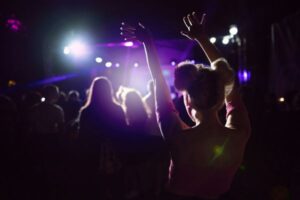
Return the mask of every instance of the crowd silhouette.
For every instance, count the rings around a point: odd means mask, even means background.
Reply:
[[[1,176],[0,199],[84,199],[131,200],[238,199],[254,199],[259,196],[265,199],[289,199],[292,191],[296,191],[300,188],[298,182],[300,165],[295,161],[298,142],[293,130],[300,130],[297,121],[300,109],[299,92],[291,93],[286,102],[278,102],[274,96],[267,95],[257,104],[250,101],[248,90],[239,86],[234,76],[234,72],[226,60],[208,39],[203,28],[205,15],[200,19],[193,13],[183,18],[187,30],[181,34],[198,43],[210,61],[211,67],[185,62],[180,63],[175,70],[175,87],[181,95],[175,99],[171,98],[169,87],[163,77],[152,36],[149,30],[143,25],[131,26],[124,23],[122,27],[122,35],[128,40],[138,40],[143,43],[149,68],[152,78],[148,83],[148,93],[143,96],[136,89],[121,85],[118,91],[113,91],[112,82],[107,77],[101,76],[94,78],[85,96],[81,97],[79,92],[75,88],[65,93],[55,85],[47,85],[38,90],[30,90],[17,99],[14,95],[0,94],[1,163]],[[247,187],[241,189],[239,182],[255,186],[258,181],[247,177],[243,179],[242,172],[245,168],[245,161],[259,163],[250,167],[258,169],[266,176],[266,192]],[[253,141],[264,153],[263,161],[256,159]],[[281,141],[287,131],[289,140]],[[249,195],[250,191],[262,193]],[[263,166],[270,166],[265,172]]]

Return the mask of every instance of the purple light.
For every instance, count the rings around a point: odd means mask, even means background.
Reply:
[[[11,29],[15,31],[18,31],[19,29],[19,27],[18,26],[14,24],[14,25],[11,26]]]
[[[107,43],[106,46],[109,47],[115,47],[117,45],[114,43]]]
[[[43,85],[57,82],[73,78],[74,77],[79,76],[76,74],[68,74],[64,75],[51,77],[41,80],[36,81],[28,84],[27,87],[31,88],[36,87]]]
[[[171,93],[171,97],[172,99],[176,99],[177,95],[175,93]]]
[[[174,62],[173,60],[171,63],[172,66],[175,66],[176,64],[175,60]]]
[[[138,62],[135,62],[134,65],[135,68],[139,67],[139,66]]]
[[[126,41],[128,42],[124,42],[123,45],[126,47],[131,47],[135,44],[131,41]]]
[[[131,41],[126,41],[128,42],[114,43],[102,43],[96,44],[96,46],[101,47],[126,47],[137,48],[139,45],[139,43],[135,43]]]
[[[16,32],[20,30],[22,25],[20,21],[19,20],[14,18],[11,18],[6,21],[6,26],[11,30],[14,32]]]
[[[95,60],[97,63],[100,63],[104,60],[100,57],[96,57]]]
[[[248,75],[247,71],[244,70],[243,73],[243,80],[246,81],[248,80]]]
[[[105,65],[108,69],[109,68],[112,66],[112,62],[106,62]]]
[[[250,81],[251,76],[251,72],[247,70],[243,69],[245,70],[239,70],[238,72],[238,76],[240,83],[246,83]]]
[[[121,64],[117,63],[116,62],[115,67],[119,68],[117,67],[120,67],[120,65]]]
[[[164,76],[169,76],[170,75],[170,71],[168,70],[163,70],[162,72]]]

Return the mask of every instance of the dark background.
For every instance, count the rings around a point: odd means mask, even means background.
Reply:
[[[271,24],[282,21],[286,17],[293,15],[299,10],[296,1],[242,1],[234,0],[220,1],[214,0],[156,1],[151,0],[137,1],[118,1],[114,0],[106,1],[85,1],[81,0],[69,1],[64,0],[24,1],[1,1],[0,7],[1,69],[1,86],[5,85],[8,80],[12,79],[22,83],[41,78],[47,77],[47,55],[62,49],[62,39],[68,31],[75,34],[84,29],[93,43],[117,42],[122,40],[119,34],[119,26],[122,21],[134,23],[141,21],[153,30],[156,39],[172,39],[183,38],[178,32],[184,28],[181,17],[192,11],[207,12],[207,30],[210,35],[223,35],[228,34],[228,27],[232,24],[236,24],[239,29],[239,34],[247,39],[247,66],[251,67],[252,73],[252,83],[253,87],[267,88],[270,72]],[[22,30],[16,33],[12,32],[5,27],[5,21],[13,15],[22,22]]]
[[[151,29],[157,40],[176,39],[183,38],[178,32],[183,28],[182,17],[191,11],[207,12],[207,29],[209,35],[227,35],[230,24],[236,24],[239,29],[239,34],[247,39],[246,63],[247,67],[252,73],[251,81],[243,88],[244,98],[249,111],[252,127],[252,135],[248,144],[244,161],[235,179],[231,189],[238,199],[279,199],[281,195],[299,199],[300,184],[299,139],[299,113],[287,112],[270,108],[271,104],[265,104],[264,95],[272,92],[278,96],[283,95],[291,90],[299,90],[299,64],[300,24],[298,1],[276,1],[230,0],[226,1],[208,0],[201,0],[195,1],[189,0],[179,1],[161,0],[120,1],[112,0],[106,1],[68,0],[21,1],[1,0],[0,5],[0,89],[6,88],[8,80],[15,80],[18,85],[26,84],[55,75],[48,67],[55,64],[56,69],[60,69],[64,64],[60,59],[63,41],[66,33],[72,32],[77,35],[82,29],[94,44],[98,43],[121,42],[119,26],[123,20],[132,23],[141,21]],[[13,15],[22,22],[22,29],[18,32],[12,32],[5,25],[6,20]],[[234,56],[228,49],[220,47],[225,56]],[[63,70],[53,71],[58,74],[64,74]],[[279,198],[270,198],[277,195]]]

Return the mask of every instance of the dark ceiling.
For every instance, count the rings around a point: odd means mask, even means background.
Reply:
[[[61,42],[61,38],[67,33],[71,33],[75,34],[83,32],[91,37],[92,42],[96,43],[103,42],[120,41],[119,30],[119,26],[122,21],[127,21],[131,23],[135,23],[141,21],[149,27],[157,39],[181,38],[179,31],[184,27],[181,19],[186,14],[192,11],[207,13],[207,29],[209,34],[214,35],[222,35],[227,34],[229,25],[234,24],[238,25],[240,31],[248,40],[248,52],[249,62],[258,65],[264,65],[263,60],[268,54],[268,50],[270,38],[270,24],[280,21],[285,17],[297,12],[299,8],[296,1],[283,1],[233,0],[172,0],[133,0],[127,1],[123,0],[100,0],[96,1],[86,0],[45,0],[41,1],[3,0],[0,3],[0,36],[2,56],[2,65],[15,68],[10,74],[21,73],[27,70],[28,66],[38,66],[36,72],[44,62],[42,59],[44,54],[52,47]],[[24,29],[18,33],[10,33],[5,26],[5,21],[14,14],[22,23]],[[14,59],[17,54],[19,57],[18,62]],[[2,71],[8,71],[2,67]],[[31,71],[29,75],[34,76]],[[25,66],[20,69],[20,65]]]

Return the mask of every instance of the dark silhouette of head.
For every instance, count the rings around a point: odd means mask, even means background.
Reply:
[[[48,85],[43,88],[43,94],[47,102],[52,103],[56,103],[59,98],[59,88],[57,86],[53,85]]]
[[[113,90],[112,85],[109,79],[105,77],[97,77],[93,80],[88,93],[87,101],[84,107],[85,108],[89,106],[93,107],[104,108],[114,103],[113,94]]]
[[[209,68],[205,67],[202,65],[196,65],[189,63],[184,62],[179,64],[175,70],[175,85],[176,89],[180,91],[184,91],[185,93],[191,101],[191,106],[198,111],[202,112],[203,111],[216,110],[220,109],[224,102],[224,90],[221,89],[219,78],[217,73]]]
[[[40,93],[33,91],[31,91],[26,94],[22,96],[22,100],[23,106],[25,109],[32,107],[32,106],[41,102],[42,96]]]
[[[127,119],[129,125],[144,125],[148,118],[146,107],[139,92],[135,90],[130,90],[130,91],[126,93],[124,103],[125,111]]]
[[[79,101],[80,100],[80,96],[79,92],[75,90],[71,90],[70,92],[69,90],[68,96],[68,100],[71,101]]]

